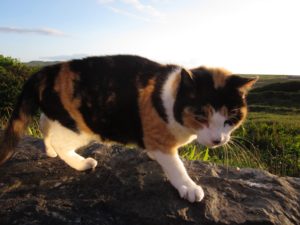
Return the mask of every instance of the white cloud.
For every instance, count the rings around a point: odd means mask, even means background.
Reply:
[[[25,28],[7,27],[0,27],[0,32],[5,33],[11,33],[28,34],[37,34],[41,35],[58,36],[68,36],[63,32],[55,29],[47,28]]]
[[[142,16],[136,15],[138,14],[131,13],[125,10],[122,10],[122,9],[110,6],[107,7],[112,11],[117,14],[123,15],[131,18],[141,20],[146,22],[150,22],[150,19]]]
[[[162,13],[157,10],[157,9],[152,6],[148,4],[144,4],[142,3],[138,0],[120,0],[123,2],[131,6],[136,10],[140,12],[145,13],[149,15],[154,17],[158,17],[162,16]]]
[[[164,17],[164,14],[160,12],[160,11],[150,4],[145,4],[143,3],[139,0],[98,0],[98,4],[104,5],[109,9],[115,13],[130,17],[135,19],[142,20],[148,22],[153,21],[158,22],[162,22]]]

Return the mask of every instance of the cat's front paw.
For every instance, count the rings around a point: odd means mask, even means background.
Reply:
[[[86,158],[84,161],[83,169],[81,170],[95,169],[96,165],[97,167],[97,161],[95,159],[88,157],[90,158]]]
[[[178,189],[179,193],[182,198],[186,199],[191,202],[200,202],[204,197],[204,192],[201,186],[194,184],[190,184],[186,185],[181,185]]]

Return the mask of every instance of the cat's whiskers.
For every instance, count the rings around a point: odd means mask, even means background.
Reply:
[[[223,146],[224,148],[223,147],[225,155],[224,159],[225,157],[226,167],[226,176],[228,180],[229,161],[229,152],[230,148],[229,150],[230,146],[229,143],[227,143]]]
[[[232,113],[233,111],[233,113],[238,111],[242,109],[241,106],[240,108],[236,108],[231,110]]]
[[[255,148],[253,141],[252,142],[249,138],[237,136],[232,136],[230,137],[237,141],[241,141],[245,142],[249,144],[253,147]]]

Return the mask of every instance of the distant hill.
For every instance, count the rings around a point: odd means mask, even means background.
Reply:
[[[61,61],[29,61],[31,62],[23,63],[26,65],[30,67],[40,67],[56,64],[60,62]]]
[[[254,89],[253,92],[260,92],[271,91],[294,92],[299,92],[300,90],[300,78],[299,81],[289,81],[277,83],[273,83],[260,87]]]
[[[264,75],[246,74],[240,74],[241,76],[248,77],[254,77],[258,76],[259,78],[258,82],[255,84],[255,88],[266,86],[266,85],[276,83],[281,83],[295,81],[300,81],[300,76],[292,75]]]
[[[262,84],[258,87],[249,92],[248,101],[251,111],[261,111],[277,113],[300,113],[300,77],[287,77],[278,81],[278,78],[274,78],[273,83],[271,79],[263,85]]]

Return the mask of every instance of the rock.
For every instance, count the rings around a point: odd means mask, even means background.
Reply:
[[[43,145],[41,140],[26,137],[22,141],[15,157],[0,168],[0,224],[82,224],[125,225],[212,224],[259,224],[263,225],[272,224],[300,224],[300,178],[284,177],[279,177],[262,170],[228,168],[198,161],[184,161],[191,177],[204,188],[206,196],[202,202],[192,204],[180,198],[176,190],[170,185],[158,164],[154,161],[150,160],[143,151],[116,146],[112,147],[101,146],[96,144],[89,146],[85,153],[94,157],[98,160],[98,166],[94,171],[82,172],[75,171],[57,158],[49,158],[41,151]]]

